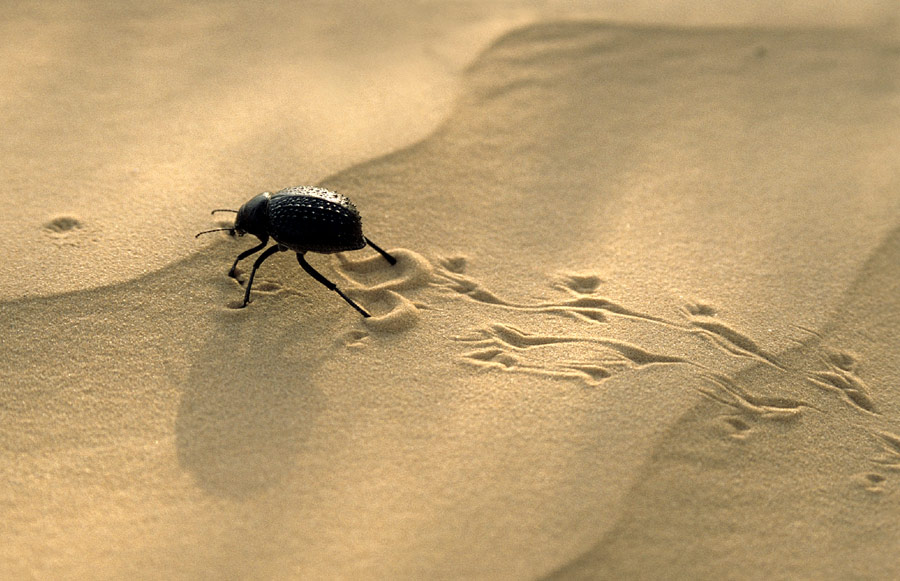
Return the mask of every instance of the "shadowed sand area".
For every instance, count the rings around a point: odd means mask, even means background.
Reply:
[[[209,238],[191,255],[138,278],[98,288],[0,303],[3,357],[0,361],[0,506],[3,512],[0,577],[70,577],[455,579],[723,577],[734,578],[896,577],[900,479],[900,368],[896,357],[900,324],[900,173],[896,44],[862,32],[826,30],[668,29],[564,21],[521,28],[497,40],[465,70],[456,107],[431,135],[411,146],[334,174],[320,184],[351,196],[364,216],[366,233],[399,258],[394,268],[370,250],[308,259],[375,315],[367,321],[301,271],[290,254],[273,256],[257,274],[252,304],[241,310],[242,287],[224,274],[249,239]],[[52,225],[52,237],[78,236],[78,223],[61,215]],[[233,192],[215,205],[239,204],[255,192]]]

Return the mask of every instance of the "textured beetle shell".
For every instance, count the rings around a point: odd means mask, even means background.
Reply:
[[[361,217],[355,206],[346,196],[321,188],[305,186],[297,186],[284,189],[272,195],[268,205],[269,234],[279,244],[297,252],[330,253],[362,249],[366,244],[362,231]]]

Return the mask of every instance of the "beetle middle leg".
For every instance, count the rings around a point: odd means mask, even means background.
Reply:
[[[268,242],[268,238],[264,239],[259,245],[251,248],[239,254],[237,257],[227,275],[232,278],[236,278],[236,268],[238,263],[245,258],[261,250],[265,247]]]
[[[347,296],[332,282],[326,278],[313,268],[305,259],[303,253],[298,252],[297,255],[298,262],[305,271],[316,280],[330,290],[334,291],[338,294],[364,317],[368,318],[371,315],[363,309]]]
[[[255,261],[249,278],[247,284],[242,308],[248,304],[253,280],[256,272],[262,263],[264,261],[269,257],[283,248],[276,244],[271,247],[261,254]]]
[[[368,238],[364,237],[366,243],[370,246],[385,258],[391,265],[395,265],[397,261],[396,258],[391,255],[386,251],[381,248],[373,242]]]

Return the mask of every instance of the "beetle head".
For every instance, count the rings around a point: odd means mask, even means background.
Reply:
[[[268,238],[268,206],[271,195],[268,191],[254,197],[240,207],[235,218],[234,229],[238,236],[242,236],[246,233],[252,234],[262,240]]]

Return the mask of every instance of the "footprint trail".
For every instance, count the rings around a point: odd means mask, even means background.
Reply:
[[[796,340],[801,356],[771,353],[756,339],[722,318],[716,306],[700,302],[671,306],[672,318],[644,312],[602,294],[604,280],[594,273],[564,272],[548,284],[550,298],[530,301],[503,296],[467,273],[468,261],[464,256],[441,257],[433,261],[407,249],[390,249],[399,262],[391,268],[378,256],[361,258],[339,255],[336,269],[350,295],[368,305],[374,317],[365,320],[363,328],[346,334],[345,344],[352,349],[367,349],[371,334],[400,332],[412,328],[439,301],[446,307],[458,301],[462,313],[457,332],[446,339],[460,345],[459,361],[484,373],[525,374],[584,388],[601,388],[604,382],[624,373],[639,373],[651,367],[676,366],[696,370],[699,395],[721,406],[712,421],[722,426],[730,442],[746,442],[766,426],[794,425],[808,414],[860,413],[875,420],[880,413],[869,388],[858,374],[858,356],[828,343],[821,334],[795,325],[802,336]],[[900,439],[894,431],[873,425],[870,429],[883,451],[870,462],[875,470],[856,477],[868,492],[883,492],[900,468]],[[739,370],[757,369],[752,382],[737,381]],[[466,320],[488,322],[468,326]]]
[[[703,395],[739,412],[766,419],[794,418],[808,410],[818,410],[815,391],[802,388],[803,382],[856,409],[872,414],[879,413],[865,383],[855,374],[857,362],[851,354],[825,346],[817,347],[817,355],[792,366],[761,346],[760,342],[719,317],[718,308],[698,301],[672,309],[683,316],[669,319],[640,311],[602,295],[603,278],[593,273],[563,273],[548,286],[559,294],[558,299],[529,302],[502,297],[466,273],[467,258],[458,256],[439,259],[434,267],[433,285],[442,291],[493,310],[490,323],[452,338],[470,348],[461,355],[463,362],[480,368],[545,375],[594,387],[621,373],[636,371],[651,365],[694,366],[711,387],[702,391]],[[762,365],[783,378],[791,393],[780,395],[755,395],[729,378],[729,371],[749,365]],[[503,313],[533,313],[527,322],[536,329],[557,329],[555,333],[532,331],[515,324],[502,322]],[[654,338],[653,345],[646,344],[648,336]]]

